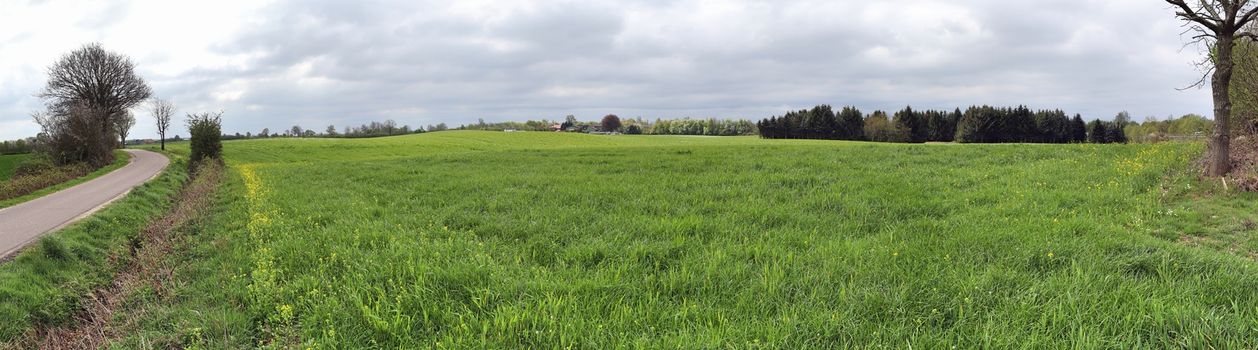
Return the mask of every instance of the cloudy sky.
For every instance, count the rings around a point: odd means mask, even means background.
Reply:
[[[977,104],[1014,105],[1060,109],[1104,120],[1125,109],[1138,118],[1208,112],[1208,90],[1176,91],[1200,77],[1192,64],[1201,50],[1183,45],[1182,29],[1165,2],[1145,0],[966,0],[636,1],[594,0],[322,1],[316,0],[120,1],[2,0],[0,4],[0,140],[34,135],[38,130],[28,115],[43,105],[35,96],[45,83],[45,69],[61,55],[92,41],[131,57],[158,96],[175,101],[181,113],[224,110],[225,132],[285,129],[295,124],[317,129],[389,119],[413,126],[548,118],[557,120],[570,113],[588,121],[610,112],[626,117],[763,117],[817,104],[854,105],[863,109],[948,108]],[[134,137],[156,137],[150,114],[139,109]]]

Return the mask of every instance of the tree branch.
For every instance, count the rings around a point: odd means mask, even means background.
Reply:
[[[1258,6],[1253,7],[1244,14],[1237,23],[1237,27],[1242,28],[1251,22],[1258,18]]]
[[[1165,0],[1170,4],[1177,6],[1180,11],[1175,13],[1177,16],[1183,19],[1201,24],[1212,31],[1218,32],[1221,19],[1216,15],[1210,16],[1208,15],[1204,16],[1190,6],[1183,0]],[[1204,8],[1206,8],[1208,12],[1214,13],[1216,11],[1203,4]]]

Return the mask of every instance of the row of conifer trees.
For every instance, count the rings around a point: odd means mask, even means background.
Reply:
[[[1112,122],[1093,121],[1089,124],[1084,122],[1081,115],[1070,117],[1062,110],[1046,110],[1034,111],[1024,106],[1002,108],[987,106],[973,106],[963,112],[958,108],[951,112],[935,110],[916,111],[909,107],[894,113],[890,119],[885,112],[878,111],[865,115],[855,107],[844,107],[836,113],[829,105],[820,105],[811,109],[795,111],[762,120],[756,124],[761,137],[775,139],[826,139],[918,143],[931,142],[992,143],[1125,143],[1126,139],[1122,126]]]

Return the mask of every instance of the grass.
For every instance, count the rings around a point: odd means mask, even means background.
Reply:
[[[1188,183],[1198,188],[1180,193],[1174,201],[1164,209],[1162,219],[1154,233],[1156,235],[1169,240],[1175,240],[1190,246],[1207,248],[1247,258],[1251,260],[1258,260],[1258,193],[1236,191],[1235,189],[1226,189],[1217,181]]]
[[[38,190],[28,194],[5,200],[0,200],[0,209],[15,205],[59,191],[91,180],[104,175],[128,164],[130,159],[130,154],[120,150],[114,151],[115,159],[113,163],[95,170],[83,176]]]
[[[231,177],[220,193],[213,221],[167,262],[184,268],[173,277],[176,298],[136,297],[120,322],[128,327],[115,346],[142,347],[156,343],[225,348],[257,346],[351,348],[829,348],[833,347],[940,348],[1251,348],[1258,345],[1258,265],[1243,255],[1181,242],[1189,227],[1175,227],[1176,215],[1203,215],[1216,207],[1196,208],[1191,201],[1204,200],[1239,211],[1253,209],[1253,196],[1195,198],[1201,185],[1184,171],[1203,148],[1196,144],[1118,145],[904,145],[727,137],[600,136],[544,133],[444,132],[365,140],[280,139],[225,142]],[[1215,221],[1194,225],[1211,231]]]
[[[49,235],[21,251],[11,260],[0,265],[0,320],[0,342],[13,341],[37,326],[63,324],[72,320],[74,315],[82,306],[88,293],[110,282],[117,268],[125,263],[129,256],[132,241],[153,217],[157,217],[165,211],[186,177],[183,166],[173,163],[159,177],[133,190],[125,197],[111,204],[89,217]],[[126,164],[125,158],[115,163]]]
[[[10,155],[0,155],[0,181],[6,180],[12,177],[17,166],[22,162],[30,157],[30,154],[12,154]]]

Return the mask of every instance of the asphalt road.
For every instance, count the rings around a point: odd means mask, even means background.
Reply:
[[[8,257],[25,246],[36,241],[43,234],[55,231],[89,215],[98,209],[128,193],[132,189],[155,177],[166,167],[169,161],[165,156],[154,152],[127,149],[132,156],[129,164],[97,178],[54,193],[0,210],[0,258]]]

